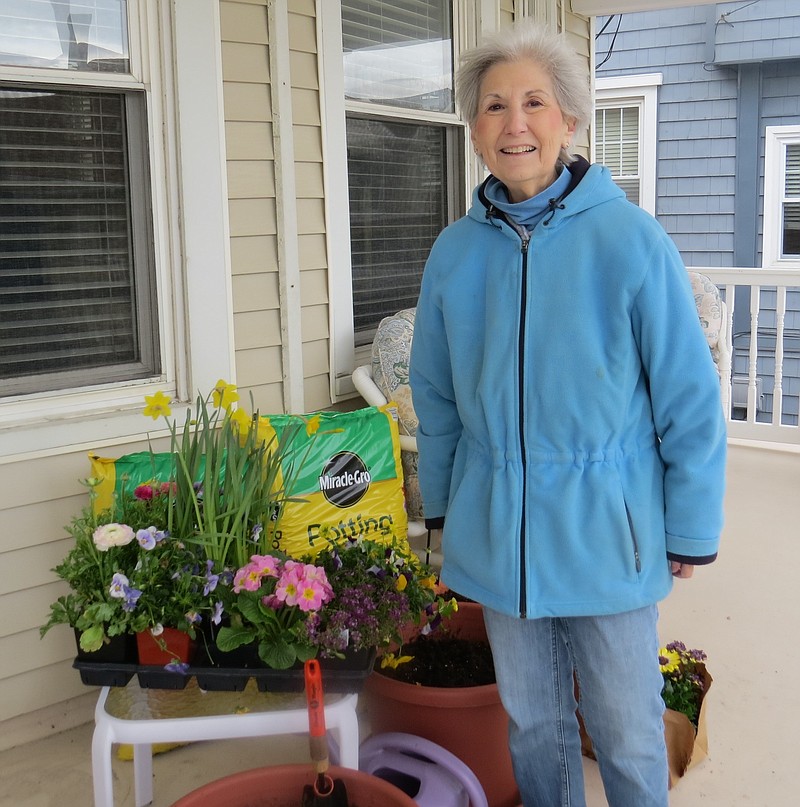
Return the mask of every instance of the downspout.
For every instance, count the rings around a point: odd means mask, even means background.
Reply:
[[[304,373],[302,351],[300,268],[293,133],[288,12],[288,0],[269,0],[267,9],[269,33],[270,86],[271,90],[276,198],[277,246],[279,285],[283,401],[285,412],[304,413]]]

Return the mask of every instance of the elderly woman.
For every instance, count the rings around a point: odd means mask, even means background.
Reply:
[[[475,191],[469,214],[445,229],[430,252],[418,304],[411,360],[411,383],[418,420],[419,472],[429,527],[443,526],[443,582],[483,604],[502,698],[510,719],[510,742],[515,773],[525,807],[586,804],[573,674],[579,683],[581,712],[591,737],[611,807],[666,807],[668,785],[658,653],[657,603],[669,593],[674,577],[691,578],[694,566],[715,560],[721,530],[726,440],[717,373],[703,336],[686,272],[675,246],[652,216],[628,202],[605,168],[568,154],[573,134],[585,128],[592,105],[584,65],[562,39],[528,23],[499,35],[465,56],[457,80],[457,96],[476,150],[491,174]]]

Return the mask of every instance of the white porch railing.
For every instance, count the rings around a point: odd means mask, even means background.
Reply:
[[[693,271],[705,274],[719,288],[727,307],[726,339],[731,355],[731,378],[723,381],[723,400],[728,418],[729,437],[777,443],[800,445],[800,290],[800,269],[777,270],[752,268],[689,267]]]

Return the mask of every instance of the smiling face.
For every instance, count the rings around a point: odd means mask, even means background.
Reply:
[[[472,142],[491,173],[505,184],[512,202],[520,202],[537,195],[556,179],[556,165],[561,148],[568,144],[575,129],[574,121],[566,119],[556,101],[550,76],[536,61],[523,59],[518,61],[497,63],[487,71],[482,81],[476,120],[471,129]]]

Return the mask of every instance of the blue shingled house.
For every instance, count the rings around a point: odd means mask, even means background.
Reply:
[[[753,267],[765,270],[800,269],[800,3],[795,0],[742,0],[596,17],[596,116],[595,159],[608,165],[630,198],[657,216],[679,248],[688,267]],[[757,362],[756,406],[759,420],[771,418],[778,332],[781,337],[783,401],[781,423],[796,424],[800,397],[800,289],[790,286],[780,307],[770,286],[761,286],[755,351],[751,353],[753,304],[749,287],[737,285],[732,331],[734,416],[743,417],[747,406],[749,365]]]

